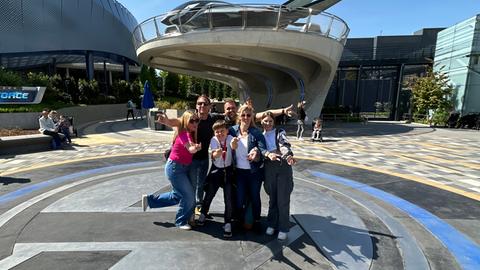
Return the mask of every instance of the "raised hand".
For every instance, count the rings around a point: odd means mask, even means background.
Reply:
[[[167,124],[165,123],[169,120],[168,119],[167,115],[162,112],[160,112],[156,114],[157,118],[157,123],[162,124]]]
[[[201,151],[201,143],[198,144],[192,143],[190,145],[189,143],[187,150],[192,154],[193,154],[199,151],[200,149]]]
[[[287,164],[289,164],[291,166],[295,164],[296,164],[296,160],[293,156],[289,155],[288,157],[287,155],[286,161],[287,159]]]
[[[275,153],[270,153],[272,152],[268,153],[267,157],[271,160],[273,161],[278,160],[278,155]]]
[[[212,154],[213,158],[220,158],[222,155],[222,149],[218,148],[220,149],[216,149],[212,151]]]
[[[238,137],[234,137],[231,142],[230,145],[233,150],[237,149],[238,145],[239,138]]]
[[[295,113],[294,114],[293,108],[293,104],[291,104],[291,105],[285,108],[285,114],[290,117],[293,117]]]
[[[251,162],[254,161],[258,161],[260,157],[260,156],[259,152],[257,148],[253,148],[249,153],[247,156],[247,160]]]

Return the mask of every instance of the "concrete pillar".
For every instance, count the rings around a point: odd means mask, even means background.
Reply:
[[[337,79],[336,77],[336,82],[335,99],[335,106],[338,107],[340,103],[340,70],[337,70],[336,73]]]
[[[359,93],[361,79],[362,65],[360,65],[357,73],[356,84],[355,94],[354,97],[354,110],[356,110],[359,105],[358,103]],[[359,110],[360,112],[360,108],[358,108]]]
[[[94,78],[94,63],[93,54],[91,51],[87,51],[85,57],[86,55],[86,71],[87,79],[89,80],[93,80]]]
[[[66,76],[65,74],[66,78],[68,78],[70,77],[69,71],[69,69],[67,66],[66,71]]]
[[[399,121],[400,119],[399,110],[398,108],[399,104],[399,100],[400,92],[402,88],[403,75],[404,71],[405,64],[402,64],[399,69],[398,72],[398,82],[397,89],[394,102],[393,101],[394,107],[392,108],[393,116],[393,117],[395,121]]]
[[[56,59],[55,57],[53,58],[52,59],[51,66],[52,68],[52,72],[51,76],[52,75],[56,74]]]
[[[109,83],[109,85],[112,85],[113,84],[112,73],[111,71],[108,71]]]
[[[104,78],[105,90],[105,94],[108,95],[108,90],[109,86],[108,88],[107,77],[107,69],[106,62],[104,59],[103,64]]]

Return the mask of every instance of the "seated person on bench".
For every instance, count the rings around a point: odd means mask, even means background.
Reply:
[[[61,148],[61,139],[58,132],[52,119],[48,117],[49,113],[50,112],[46,109],[42,110],[42,115],[39,119],[39,126],[40,126],[39,130],[42,134],[52,136],[54,141],[54,144],[53,149],[56,149]]]

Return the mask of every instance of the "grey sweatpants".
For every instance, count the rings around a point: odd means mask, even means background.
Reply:
[[[264,188],[269,197],[268,226],[283,232],[289,232],[290,195],[293,190],[293,174],[292,167],[285,162],[265,160],[265,175]]]

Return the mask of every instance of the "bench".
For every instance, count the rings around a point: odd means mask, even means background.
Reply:
[[[31,135],[24,135],[16,136],[0,137],[0,155],[12,155],[29,153],[43,151],[47,151],[52,149],[52,142],[53,138],[51,136],[40,134],[35,134]],[[63,138],[63,134],[59,134],[62,138]]]

